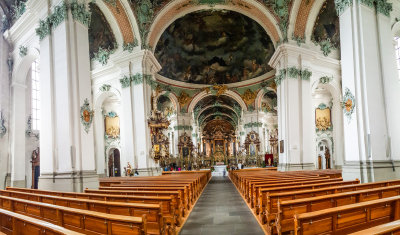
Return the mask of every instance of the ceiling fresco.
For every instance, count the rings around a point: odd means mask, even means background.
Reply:
[[[113,50],[117,48],[115,36],[112,32],[111,28],[103,14],[96,4],[90,2],[89,7],[92,14],[91,16],[91,20],[88,32],[89,34],[89,44],[90,58],[94,58],[94,54],[98,52],[100,47],[104,49]]]
[[[334,0],[329,0],[324,3],[320,11],[313,29],[312,39],[317,42],[320,42],[329,39],[331,43],[335,48],[339,48],[340,44],[340,35],[339,18],[335,9],[335,5]]]
[[[267,63],[274,53],[274,47],[272,41],[260,25],[246,16],[232,11],[218,10],[219,11],[200,11],[188,14],[172,23],[163,33],[156,47],[155,55],[162,66],[160,73],[161,75],[171,79],[190,83],[203,84],[225,84],[247,80],[262,75],[271,70]]]

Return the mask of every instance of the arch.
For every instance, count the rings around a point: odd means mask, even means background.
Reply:
[[[168,95],[168,97],[171,101],[174,107],[174,109],[177,113],[178,111],[179,110],[181,109],[178,109],[179,107],[179,103],[176,96],[174,95],[172,94],[174,93],[169,92]],[[163,91],[156,97],[157,103],[160,96],[167,94],[167,91]]]
[[[194,96],[190,102],[190,103],[188,107],[188,112],[191,113],[193,112],[194,108],[199,101],[208,96],[212,96],[212,94],[205,91],[203,91]],[[228,90],[222,95],[225,95],[235,100],[241,107],[244,111],[247,111],[247,107],[246,105],[238,93]]]
[[[101,107],[105,100],[111,96],[115,96],[114,95],[120,100],[121,100],[121,95],[120,91],[113,87],[111,87],[109,91],[104,91],[106,92],[99,91],[95,94],[94,99],[94,106],[96,110],[101,109]]]
[[[219,115],[214,114],[211,114],[207,115],[204,119],[204,120],[201,126],[202,127],[204,127],[205,122],[206,124],[205,120],[209,118],[214,116],[218,116]],[[232,118],[232,117],[224,113],[220,114],[219,116],[225,116],[227,117],[235,123],[235,122]]]
[[[141,41],[139,26],[138,26],[136,18],[128,1],[129,0],[120,0],[120,1],[124,8],[127,16],[127,20],[129,20],[129,22],[132,28],[134,39],[137,39],[138,45],[141,45]]]
[[[400,37],[400,21],[399,21],[395,23],[394,23],[392,27],[392,31],[393,37]]]
[[[308,38],[308,35],[306,35],[306,28],[309,22],[310,16],[310,14],[312,11],[313,6],[316,4],[322,3],[325,1],[317,1],[317,3],[315,3],[315,0],[298,0],[299,4],[299,9],[296,15],[296,20],[293,25],[293,35],[298,38],[304,38],[304,39]],[[318,15],[319,10],[322,5],[318,8],[317,15]],[[315,18],[313,22],[314,24],[315,22]],[[313,23],[312,26],[313,28]]]
[[[307,21],[305,26],[305,30],[304,34],[306,42],[306,43],[310,43],[313,31],[313,29],[320,11],[322,7],[325,3],[328,0],[323,0],[321,1],[316,1],[315,4],[313,4],[311,9],[310,9]]]
[[[201,110],[198,115],[200,117],[201,114],[207,110],[214,107],[213,105],[209,105],[207,106],[202,109]],[[239,119],[239,116],[233,108],[229,106],[225,105],[222,105],[219,107],[223,107],[228,109],[232,111],[233,111],[233,114],[234,112]]]
[[[38,49],[33,47],[29,47],[28,50],[28,54],[25,56],[21,58],[22,57],[17,57],[22,59],[18,60],[17,61],[17,62],[13,69],[12,78],[12,83],[14,84],[25,85],[27,76],[32,64],[36,59],[40,58],[40,54]]]
[[[330,93],[334,101],[338,101],[339,100],[342,93],[340,86],[340,85],[335,78],[334,80],[329,83],[325,84],[321,84],[318,78],[312,83],[311,90],[311,94],[314,94],[316,90],[318,87],[322,87],[328,90]]]
[[[322,143],[328,147],[330,156],[330,169],[334,168],[333,167],[333,148],[332,150],[333,144],[331,138],[330,138],[326,136],[321,136],[323,137],[317,138],[316,145],[316,151],[317,153],[320,152],[320,149],[319,149]],[[316,163],[315,165],[317,169],[318,167],[318,158],[319,154],[317,154]],[[326,163],[321,165],[326,167],[324,168],[323,166],[322,169],[327,169]],[[322,162],[325,162],[325,157],[323,154],[322,158]]]
[[[275,45],[279,41],[282,39],[282,34],[278,26],[278,23],[274,17],[264,5],[254,0],[250,0],[245,3],[241,1],[236,4],[217,5],[212,8],[208,5],[190,4],[183,0],[180,0],[172,2],[159,12],[150,28],[150,32],[146,41],[150,47],[155,48],[160,37],[167,27],[177,19],[185,15],[196,11],[210,9],[219,9],[235,11],[244,15],[254,20],[263,27],[266,32],[270,37]]]

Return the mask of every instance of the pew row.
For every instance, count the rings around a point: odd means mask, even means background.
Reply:
[[[53,224],[37,219],[27,216],[9,211],[8,210],[0,209],[0,234],[13,235],[29,235],[36,234],[59,235],[84,235],[81,233],[75,232]]]
[[[14,198],[2,196],[0,196],[0,208],[49,222],[77,232],[92,235],[104,234],[111,235],[138,234],[149,234],[147,227],[147,216],[143,215],[142,217],[124,216],[108,214],[60,206]]]
[[[400,219],[400,196],[391,197],[364,202],[332,208],[307,213],[297,214],[294,217],[294,229],[295,235],[322,234],[347,234]]]
[[[110,214],[141,217],[143,214],[147,215],[147,221],[148,231],[159,231],[155,234],[164,234],[168,233],[173,234],[175,230],[175,226],[173,218],[169,218],[169,227],[161,212],[161,204],[128,203],[98,201],[96,200],[80,199],[36,194],[12,191],[0,190],[0,196],[4,196],[9,197],[50,204],[66,207]]]

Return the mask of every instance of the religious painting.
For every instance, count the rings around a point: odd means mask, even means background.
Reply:
[[[337,48],[340,46],[340,35],[339,18],[336,11],[334,0],[327,0],[323,5],[320,11],[313,29],[312,39],[318,42],[329,40],[332,45]]]
[[[164,31],[159,40],[155,50],[155,56],[160,63],[162,68],[159,73],[163,76],[174,80],[198,84],[225,84],[243,81],[260,76],[272,70],[268,63],[274,52],[274,46],[270,38],[266,32],[257,22],[242,14],[233,11],[223,10],[214,10],[212,11],[199,11],[185,15],[174,22]]]
[[[331,110],[330,108],[326,108],[322,109],[321,108],[317,108],[315,111],[315,121],[317,130],[321,131],[325,131],[331,128]]]
[[[189,148],[187,147],[183,147],[182,149],[182,153],[183,157],[188,157],[189,155]]]
[[[249,151],[251,156],[255,156],[256,154],[256,148],[255,144],[250,144],[250,148]]]
[[[115,112],[109,112],[105,117],[105,130],[107,137],[112,138],[118,138],[120,135],[120,121],[119,116],[117,116]]]
[[[280,143],[279,147],[280,153],[284,153],[284,140],[281,140]]]
[[[103,13],[95,3],[89,3],[90,13],[91,11],[91,17],[90,26],[88,27],[89,41],[89,46],[90,58],[93,58],[100,48],[111,50],[116,49],[116,40],[111,28]]]
[[[261,110],[266,113],[270,113],[277,114],[277,94],[273,91],[269,91],[264,94],[261,105]]]
[[[168,117],[174,114],[174,106],[172,102],[169,97],[165,95],[162,95],[158,98],[157,103],[157,110],[163,113],[164,117]]]

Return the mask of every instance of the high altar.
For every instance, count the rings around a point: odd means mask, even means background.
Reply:
[[[210,166],[223,164],[234,163],[237,149],[236,138],[234,130],[231,124],[225,121],[219,120],[215,120],[210,122],[204,127],[203,132],[203,143],[202,150],[205,164]]]

